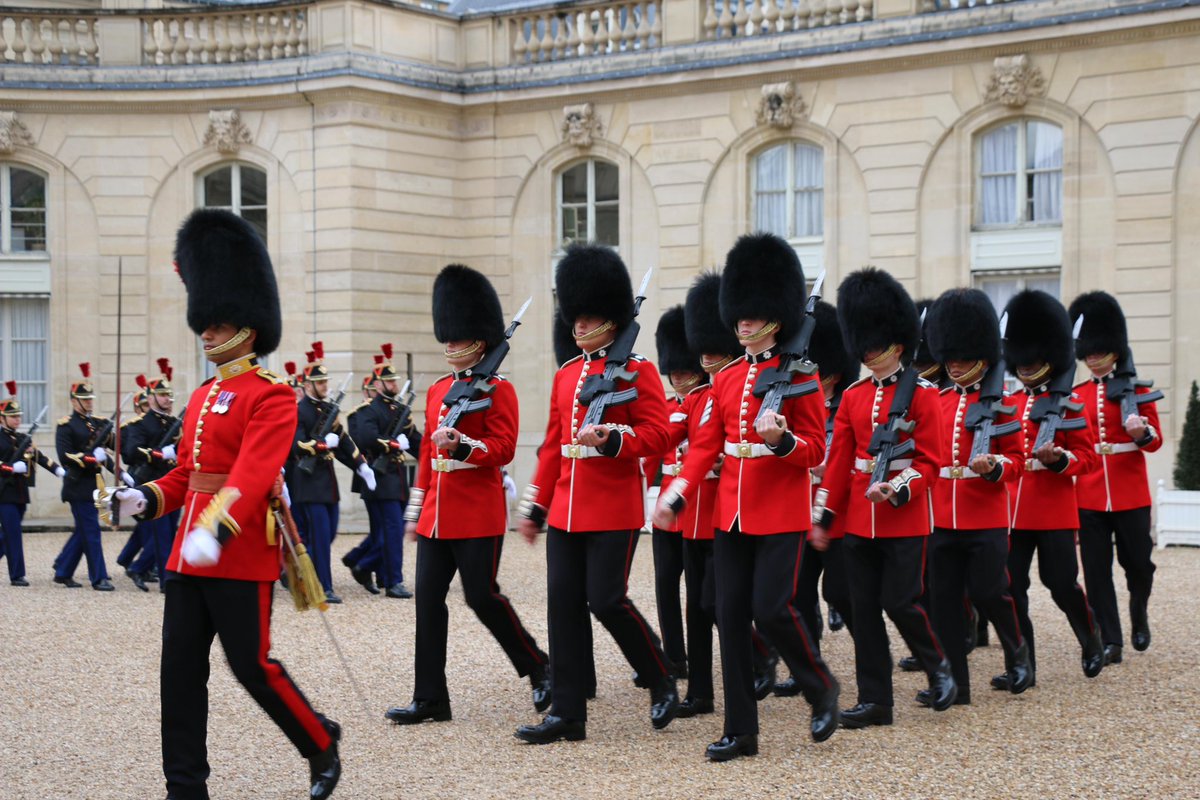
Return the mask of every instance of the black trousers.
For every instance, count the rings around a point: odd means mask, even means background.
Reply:
[[[169,572],[166,588],[160,682],[161,686],[163,763],[168,795],[181,800],[208,799],[206,783],[210,771],[207,756],[208,683],[210,650],[214,635],[219,637],[232,673],[306,759],[323,752],[332,741],[319,716],[279,662],[269,657],[273,583],[191,577]],[[223,735],[238,738],[238,731],[225,731]]]
[[[806,539],[802,544],[803,551],[800,568],[797,573],[796,590],[796,607],[813,639],[813,645],[819,652],[824,626],[821,610],[818,598],[820,577],[824,571],[824,553],[813,548]]]
[[[610,633],[635,671],[652,684],[668,675],[668,663],[658,637],[627,595],[628,576],[637,543],[637,531],[617,531],[570,533],[551,527],[547,535],[547,556],[550,651],[553,703],[550,713],[571,720],[586,720],[586,700],[592,661],[589,609]]]
[[[684,570],[683,542],[682,533],[665,531],[655,528],[652,532],[652,548],[655,577],[656,606],[664,651],[670,661],[676,664],[683,664],[687,659],[684,638],[684,625],[680,602],[680,585]]]
[[[548,663],[548,658],[522,624],[507,597],[501,593],[496,578],[501,557],[504,535],[464,539],[434,539],[422,537],[418,540],[416,574],[415,699],[429,701],[450,699],[445,675],[449,616],[446,600],[451,582],[456,572],[460,577],[465,601],[500,645],[521,677]]]
[[[1042,583],[1050,592],[1053,600],[1066,616],[1071,627],[1081,645],[1085,642],[1094,624],[1091,609],[1084,591],[1078,582],[1078,561],[1076,556],[1074,531],[1068,529],[1040,530],[1013,529],[1010,538],[1008,563],[1011,583],[1011,594],[1016,604],[1023,638],[1029,647],[1031,662],[1036,666],[1034,630],[1028,612],[1029,607],[1028,592],[1031,582],[1030,574],[1034,553],[1038,556],[1039,575]]]
[[[754,687],[752,622],[775,648],[798,682],[806,699],[812,703],[836,683],[815,646],[795,602],[797,575],[801,567],[804,533],[785,533],[769,535],[747,535],[735,530],[716,532],[714,543],[717,608],[725,703],[725,734],[758,734],[758,718]]]
[[[1007,568],[1008,550],[1008,528],[973,530],[958,530],[935,528],[929,542],[929,583],[933,626],[950,662],[961,695],[970,692],[970,683],[966,644],[970,619],[964,612],[972,602],[996,628],[1005,653],[1007,670],[1022,641],[1016,605],[1010,593]],[[970,599],[964,608],[964,591]]]
[[[887,613],[926,673],[931,675],[945,656],[925,609],[917,602],[922,592],[927,540],[925,536],[870,539],[848,534],[843,539],[853,612],[856,674],[860,702],[893,706],[892,669],[893,665],[883,613]]]
[[[849,579],[848,578],[845,557],[844,538],[829,539],[827,550],[822,554],[824,573],[822,584],[822,596],[828,605],[836,609],[842,617],[848,631],[853,635],[853,613]]]
[[[713,662],[713,631],[716,621],[716,582],[713,563],[713,540],[690,539],[683,541],[683,559],[686,589],[686,613],[687,639],[690,652],[688,663],[688,696],[695,699],[714,699]]]
[[[1131,607],[1144,606],[1150,597],[1156,567],[1151,558],[1153,543],[1150,534],[1150,506],[1118,512],[1080,510],[1079,545],[1087,592],[1105,644],[1123,644],[1123,638],[1112,572],[1114,541],[1118,561],[1125,573]]]

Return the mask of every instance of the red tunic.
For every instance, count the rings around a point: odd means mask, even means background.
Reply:
[[[865,497],[871,475],[866,462],[873,460],[867,451],[875,426],[886,423],[899,376],[899,372],[881,382],[868,377],[845,389],[835,421],[832,449],[822,485],[829,491],[827,507],[836,517],[845,516],[845,533],[867,538],[927,536],[930,531],[930,490],[941,460],[937,388],[921,380],[914,393],[907,418],[915,423],[913,435],[901,434],[901,440],[915,439],[915,452],[902,458],[911,463],[888,472],[889,481],[899,477],[908,478],[909,500],[898,507],[887,501],[873,503]]]
[[[681,474],[684,458],[680,453],[683,446],[690,447],[690,441],[706,411],[711,414],[711,402],[712,384],[706,383],[693,389],[682,400],[681,408],[670,415],[670,427],[671,441],[675,448],[676,465],[670,468],[670,473],[664,458],[664,472],[663,491],[667,491],[674,478],[667,479],[668,474]],[[719,476],[710,469],[696,491],[694,499],[688,503],[678,517],[672,530],[679,530],[686,539],[710,540],[714,539],[716,504],[719,488]]]
[[[934,523],[937,527],[955,530],[978,530],[1010,527],[1008,486],[1019,480],[1024,468],[1024,437],[1022,430],[992,439],[991,452],[996,455],[1001,469],[1000,477],[994,482],[981,476],[973,477],[969,469],[970,455],[974,442],[974,432],[965,426],[964,418],[971,405],[979,400],[979,384],[964,389],[955,386],[940,393],[942,465],[933,489]],[[995,419],[998,425],[1018,419],[1015,412],[1009,415],[1001,414]],[[1004,404],[1015,407],[1015,402],[1009,397]]]
[[[268,502],[291,448],[297,421],[296,395],[283,379],[257,366],[251,359],[242,359],[219,367],[217,376],[195,389],[188,403],[178,450],[179,465],[163,477],[142,487],[150,493],[148,513],[156,518],[182,507],[184,512],[166,569],[195,576],[256,581],[274,581],[280,574],[281,531],[272,531],[273,542],[268,540]],[[188,485],[193,472],[227,477],[223,487],[237,489],[242,494],[229,510],[241,532],[225,540],[218,564],[200,568],[183,561],[180,555],[182,542],[212,498],[214,493],[191,490]]]
[[[455,381],[454,376],[448,373],[429,387],[426,401],[424,434],[421,441],[415,487],[425,492],[417,528],[418,534],[430,538],[453,539],[478,538],[503,535],[507,529],[507,507],[501,471],[513,458],[519,425],[518,401],[513,385],[501,376],[488,382],[495,387],[491,394],[492,405],[487,409],[462,416],[456,428],[462,436],[459,450],[454,453],[433,446],[432,433],[441,426],[448,408],[441,402]]]
[[[637,355],[626,365],[639,376],[633,382],[617,381],[619,391],[636,385],[639,394],[633,402],[610,408],[602,422],[620,431],[620,448],[615,457],[600,456],[596,450],[578,445],[577,434],[588,409],[577,400],[586,376],[603,372],[606,362],[604,349],[564,363],[554,377],[545,439],[539,452],[537,473],[527,492],[535,504],[547,510],[548,525],[569,532],[637,530],[645,524],[643,457],[658,457],[669,448],[666,396],[656,366]]]
[[[1122,511],[1149,506],[1151,502],[1144,452],[1156,452],[1163,445],[1157,408],[1154,402],[1139,406],[1139,414],[1146,419],[1153,438],[1149,443],[1139,447],[1126,432],[1119,402],[1108,400],[1105,395],[1102,406],[1097,403],[1102,379],[1091,379],[1074,388],[1084,404],[1099,455],[1099,468],[1078,477],[1075,485],[1079,508],[1100,511]],[[1137,387],[1137,394],[1146,394],[1152,390],[1147,387]]]
[[[667,403],[669,413],[668,428],[670,447],[660,459],[645,459],[644,470],[648,477],[661,469],[660,491],[666,491],[674,479],[679,473],[682,463],[681,449],[687,440],[686,417],[683,411],[684,399],[676,394],[668,398]],[[665,528],[656,526],[658,530],[675,533],[681,533],[683,529],[683,519],[680,515],[670,526]]]
[[[823,461],[825,450],[823,398],[817,377],[795,376],[794,383],[817,382],[816,391],[784,402],[781,410],[794,440],[790,446],[786,438],[776,453],[770,451],[753,426],[763,400],[751,392],[759,372],[778,365],[779,357],[768,351],[755,358],[741,357],[714,375],[711,410],[706,400],[695,421],[689,420],[689,448],[680,477],[686,481],[685,501],[689,505],[697,504],[697,496],[718,455],[727,454],[720,471],[715,526],[728,532],[736,525],[744,534],[761,535],[808,531],[811,526],[811,497],[810,468]]]
[[[830,401],[826,400],[826,451],[825,460],[819,466],[822,469],[814,468],[811,481],[814,503],[822,489],[824,470],[828,464],[833,438],[833,426],[840,404],[841,396],[836,397],[837,405],[832,405]],[[834,516],[826,533],[829,539],[840,539],[844,537],[845,531],[845,515]],[[825,489],[825,497],[829,493]],[[820,477],[815,473],[821,472]]]
[[[1027,389],[1012,396],[1024,428],[1026,468],[1010,495],[1012,506],[1012,530],[1039,530],[1078,529],[1079,521],[1074,485],[1074,477],[1084,475],[1094,468],[1097,459],[1092,431],[1089,427],[1070,431],[1058,430],[1055,437],[1055,444],[1067,453],[1068,461],[1066,469],[1060,473],[1048,468],[1043,468],[1032,456],[1039,425],[1028,418],[1036,397]],[[1083,417],[1083,412],[1067,411],[1066,418]],[[1071,400],[1080,402],[1079,396],[1073,393]]]

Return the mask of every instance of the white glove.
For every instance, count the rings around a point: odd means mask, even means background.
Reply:
[[[285,481],[282,485],[282,497],[286,506],[290,509],[292,505],[290,498],[290,494],[287,483]]]
[[[400,450],[408,451],[410,444],[408,437],[405,434],[401,433],[395,440],[398,445]]]
[[[517,498],[517,486],[511,476],[506,473],[504,473],[502,482],[505,493],[510,500]]]
[[[122,488],[117,490],[114,495],[118,503],[118,512],[121,517],[129,518],[144,511],[146,507],[147,503],[145,495],[139,490]]]
[[[364,463],[358,466],[356,472],[363,480],[369,490],[374,491],[377,485],[377,481],[374,472],[368,464]]]
[[[325,436],[324,441],[326,445],[329,449],[333,449],[337,447],[340,441],[339,435],[331,432]]]
[[[63,467],[57,466],[54,471],[55,476],[61,479],[66,476],[66,471]]]
[[[194,528],[186,536],[181,547],[181,556],[185,562],[198,567],[209,567],[217,564],[221,554],[221,545],[213,534],[205,528]]]
[[[163,459],[169,461],[175,461],[177,453],[176,449],[174,445],[167,445],[161,451]]]
[[[26,474],[28,471],[28,465],[23,461],[18,461],[11,464],[12,473],[17,474]]]
[[[97,447],[93,450],[92,454],[97,463],[103,463],[107,461],[107,455],[106,450],[102,447]]]

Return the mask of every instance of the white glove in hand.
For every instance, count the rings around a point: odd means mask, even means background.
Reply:
[[[139,490],[123,488],[117,490],[114,495],[118,503],[118,512],[121,517],[128,518],[141,513],[145,510],[147,503],[145,495]]]
[[[59,466],[55,468],[54,473],[58,478],[62,478],[66,476],[66,471],[63,467]]]
[[[339,435],[331,432],[325,436],[324,441],[326,445],[329,449],[333,449],[337,447],[340,441]]]
[[[369,490],[374,491],[377,485],[377,481],[374,472],[368,464],[364,463],[359,465],[356,470],[357,474],[361,477]]]
[[[103,463],[107,461],[107,453],[103,447],[96,447],[92,453],[94,459],[99,463]]]
[[[406,451],[409,449],[410,445],[409,439],[405,434],[401,433],[395,440],[398,444],[400,449]]]
[[[120,478],[127,486],[132,487],[136,485],[136,481],[131,474],[126,471],[122,471]]]
[[[505,473],[502,481],[505,493],[510,500],[517,498],[517,486],[511,476]]]
[[[218,564],[221,552],[221,545],[209,530],[202,528],[194,528],[186,536],[181,547],[181,556],[185,562],[198,567],[208,567]]]
[[[26,474],[28,471],[28,465],[23,461],[16,461],[11,466],[12,472],[15,474]]]
[[[167,445],[162,450],[162,459],[169,461],[176,461],[177,452],[174,445]]]

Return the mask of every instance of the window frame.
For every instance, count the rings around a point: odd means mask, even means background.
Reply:
[[[787,227],[787,233],[783,238],[792,245],[810,245],[823,244],[827,232],[826,191],[828,169],[826,169],[827,154],[824,145],[803,138],[790,138],[771,142],[753,152],[750,157],[750,215],[751,227],[757,230],[757,204],[759,193],[757,185],[758,175],[757,160],[768,152],[778,147],[786,147],[786,170],[788,184],[783,191],[785,198],[785,219]],[[796,194],[802,191],[812,193],[819,190],[810,189],[800,189],[794,186],[795,164],[796,149],[801,146],[812,148],[820,155],[822,167],[821,186],[820,184],[821,234],[798,236],[793,229],[795,224]]]
[[[45,260],[50,259],[49,190],[49,178],[45,172],[23,162],[3,161],[0,165],[0,258],[9,259],[22,259]],[[41,210],[43,215],[43,250],[12,251],[12,198],[11,171],[14,167],[34,175],[41,179],[43,188],[44,205]]]
[[[975,133],[974,138],[972,173],[973,184],[972,221],[972,231],[988,231],[1021,228],[1062,228],[1064,213],[1060,213],[1058,221],[1035,221],[1031,219],[1029,183],[1032,176],[1056,172],[1059,174],[1059,194],[1063,197],[1066,175],[1066,163],[1067,131],[1063,124],[1054,120],[1037,116],[1024,115],[1000,119]],[[1011,174],[1015,175],[1016,193],[1012,199],[1017,218],[1015,222],[995,223],[985,223],[981,221],[983,212],[983,178],[988,177],[997,177]],[[1016,173],[1000,172],[983,174],[983,154],[984,140],[991,134],[1012,124],[1019,125],[1019,132],[1016,138]],[[1060,134],[1060,164],[1056,169],[1028,168],[1028,126],[1032,123],[1038,123],[1057,128]]]
[[[593,156],[565,164],[554,173],[555,199],[556,252],[562,254],[569,244],[565,239],[563,222],[564,208],[586,208],[588,215],[587,237],[581,241],[592,242],[616,250],[620,249],[622,236],[621,229],[621,166],[612,160]],[[563,179],[568,172],[582,164],[587,164],[586,200],[584,205],[576,203],[564,204]],[[598,162],[610,166],[617,171],[617,199],[609,201],[599,201],[595,199],[596,189],[595,166]],[[600,242],[596,241],[597,215],[595,211],[599,207],[616,209],[617,231],[617,241],[613,243]],[[572,244],[582,240],[572,240]]]
[[[38,294],[16,294],[10,293],[0,295],[0,367],[7,379],[16,380],[18,387],[18,399],[24,399],[28,397],[27,387],[39,385],[43,392],[43,403],[49,406],[54,405],[51,393],[51,349],[50,345],[52,332],[51,299],[48,295]],[[10,309],[11,301],[31,300],[42,301],[44,318],[44,336],[40,339],[21,337],[20,342],[43,342],[43,350],[41,362],[41,379],[16,378],[13,374],[15,365],[13,354],[13,346],[16,340],[13,330],[13,315]],[[41,408],[33,408],[27,403],[23,403],[26,422],[31,423]]]
[[[265,229],[262,233],[265,243],[270,231],[270,183],[268,171],[260,166],[245,161],[227,161],[212,165],[195,174],[195,200],[197,208],[225,209],[230,211],[239,217],[244,217],[243,210],[260,210],[264,213]],[[205,195],[205,179],[223,169],[231,169],[230,184],[231,205],[207,205]],[[262,174],[263,178],[265,201],[263,205],[243,206],[242,201],[242,169],[250,169]]]

